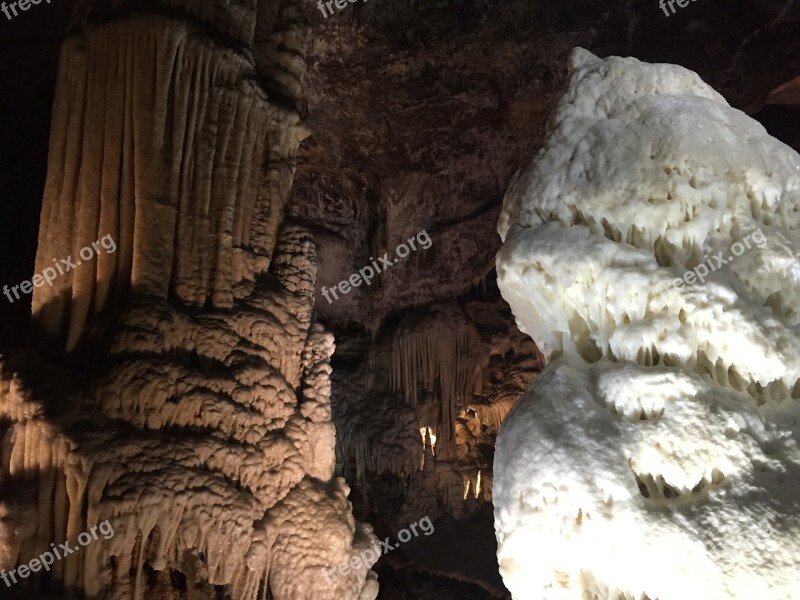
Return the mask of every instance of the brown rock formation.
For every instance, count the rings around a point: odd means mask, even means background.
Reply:
[[[158,573],[180,574],[195,598],[214,598],[214,588],[232,598],[373,598],[378,590],[368,564],[328,582],[321,569],[334,568],[376,541],[369,527],[353,521],[343,479],[334,479],[334,430],[331,422],[329,364],[334,339],[313,318],[316,247],[306,229],[283,219],[293,174],[293,159],[304,133],[299,112],[304,27],[297,7],[293,4],[172,2],[130,15],[126,7],[88,6],[63,45],[56,95],[36,269],[52,269],[52,285],[37,285],[33,298],[33,328],[54,359],[52,365],[32,351],[11,352],[1,361],[0,410],[2,414],[0,568],[17,568],[17,591],[71,590],[83,598],[172,598],[185,591]],[[43,573],[23,580],[25,564],[64,540],[77,549]],[[114,534],[85,544],[79,536],[104,519]],[[58,370],[64,359],[71,360],[72,376]],[[252,52],[254,35],[262,39],[258,54]]]

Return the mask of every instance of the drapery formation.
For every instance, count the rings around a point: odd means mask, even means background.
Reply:
[[[305,132],[295,109],[273,102],[262,87],[251,51],[238,45],[223,46],[205,29],[180,19],[140,14],[104,25],[90,25],[68,38],[63,46],[53,116],[48,173],[43,204],[36,271],[52,265],[53,258],[78,257],[80,249],[108,234],[116,241],[117,250],[83,262],[48,286],[34,290],[33,321],[41,333],[65,339],[68,350],[77,346],[90,319],[133,293],[165,298],[170,294],[187,304],[228,307],[251,291],[255,276],[268,268],[292,180],[292,159]]]
[[[0,528],[0,568],[11,569],[107,519],[115,531],[57,562],[49,572],[16,584],[30,593],[70,589],[88,598],[173,598],[172,574],[182,573],[187,585],[210,598],[223,588],[235,599],[374,599],[378,585],[368,563],[330,581],[322,570],[335,568],[377,541],[367,525],[353,521],[345,480],[334,478],[335,437],[330,408],[330,362],[334,340],[313,318],[316,246],[303,225],[284,221],[297,147],[306,134],[301,121],[304,34],[300,9],[291,3],[245,1],[225,3],[172,1],[141,12],[136,6],[83,6],[63,47],[57,87],[36,267],[40,272],[58,259],[72,257],[75,267],[34,292],[33,328],[54,358],[49,364],[34,350],[13,351],[0,359],[0,468],[2,524]],[[110,234],[115,251],[98,250],[92,260],[79,259],[81,249]],[[71,370],[62,370],[63,350],[73,361]],[[252,48],[255,35],[262,39],[258,53]],[[75,366],[77,356],[92,358]]]

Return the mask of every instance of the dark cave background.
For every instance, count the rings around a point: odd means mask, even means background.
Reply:
[[[643,61],[676,63],[695,71],[737,107],[759,120],[772,135],[800,149],[800,81],[769,98],[772,91],[800,76],[800,9],[793,1],[740,1],[692,3],[667,19],[654,0],[579,0],[574,2],[451,0],[372,0],[356,3],[326,19],[308,2],[309,33],[305,87],[309,136],[300,149],[289,215],[313,227],[321,258],[318,285],[329,287],[424,227],[435,241],[430,251],[416,253],[381,278],[380,285],[351,293],[330,305],[317,295],[318,317],[335,335],[333,403],[359,405],[357,381],[363,378],[364,364],[390,341],[405,318],[431,316],[433,305],[473,315],[485,310],[493,319],[472,323],[489,346],[494,335],[507,335],[516,328],[495,286],[493,266],[499,243],[495,225],[505,188],[514,172],[530,160],[541,143],[547,120],[566,80],[567,57],[572,48],[579,45],[599,55],[634,56]],[[58,0],[35,6],[10,22],[0,16],[0,245],[0,285],[14,285],[31,276],[34,266],[58,53],[75,1]],[[491,502],[475,499],[458,515],[442,504],[435,511],[436,535],[403,546],[376,564],[383,599],[451,598],[478,599],[506,596],[496,566]],[[351,487],[355,518],[372,522],[379,537],[393,536],[419,499],[404,474],[372,473],[357,479],[350,455],[340,465]],[[0,296],[0,347],[19,346],[26,338],[31,296],[12,304]],[[500,375],[490,395],[516,393],[500,389],[499,381],[511,371],[530,372],[531,348],[488,358]],[[491,447],[476,451],[491,464]]]

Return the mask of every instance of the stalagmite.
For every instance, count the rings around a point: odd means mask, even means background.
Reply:
[[[673,65],[652,65],[617,57],[604,60],[577,49],[571,59],[571,82],[556,111],[546,143],[529,168],[518,174],[507,193],[498,228],[504,243],[497,260],[499,285],[519,324],[542,349],[550,364],[504,420],[496,448],[494,493],[498,559],[505,583],[515,599],[617,598],[789,600],[800,596],[800,434],[797,245],[800,241],[800,155],[768,135],[761,126],[732,108],[694,73]]]
[[[40,505],[40,517],[6,535],[3,566],[9,568],[22,557],[41,553],[51,540],[71,539],[97,521],[110,519],[116,535],[89,548],[94,561],[67,560],[63,566],[63,585],[79,585],[92,598],[107,590],[122,597],[142,597],[146,585],[141,572],[145,561],[155,569],[176,568],[188,552],[199,551],[207,558],[209,583],[230,584],[233,598],[255,598],[266,589],[268,573],[284,572],[292,567],[270,552],[268,541],[285,536],[315,534],[327,527],[320,521],[306,534],[292,529],[291,511],[276,522],[270,512],[301,484],[308,491],[289,505],[302,512],[299,502],[324,492],[317,482],[332,480],[334,465],[334,430],[330,420],[328,362],[333,349],[332,338],[317,325],[297,321],[314,302],[300,287],[298,291],[256,292],[233,312],[205,313],[200,319],[165,305],[132,306],[113,344],[115,366],[86,394],[65,387],[49,395],[23,388],[32,371],[45,368],[21,357],[3,363],[3,416],[11,422],[2,453],[3,483],[15,483],[23,468],[28,477],[54,472],[58,486],[67,493]],[[321,568],[294,575],[315,598],[372,598],[377,588],[366,572],[341,577],[337,588],[328,586]],[[352,544],[374,542],[367,529],[354,530],[344,487],[337,483],[334,507],[327,520],[338,518],[351,523],[334,551],[320,542],[315,565],[337,566]],[[227,368],[206,370],[188,359],[200,348],[209,352],[206,359]],[[128,581],[126,569],[114,574],[104,571],[110,557],[131,565],[135,576]],[[43,411],[72,395],[73,409],[49,418]],[[283,373],[297,372],[304,398],[299,405]],[[291,591],[272,590],[273,598],[299,598],[296,583]],[[311,327],[306,336],[297,336],[298,353],[290,345],[293,331]],[[284,348],[264,346],[280,336]],[[298,263],[314,264],[312,247],[312,253]],[[150,547],[146,561],[141,546]],[[88,515],[79,513],[85,503]]]
[[[283,219],[293,173],[293,157],[305,133],[299,114],[304,34],[298,7],[291,3],[164,0],[164,5],[130,11],[84,3],[61,53],[36,267],[39,271],[109,235],[113,242],[33,294],[33,322],[40,348],[45,345],[53,362],[28,349],[0,356],[0,516],[0,568],[11,569],[107,520],[114,531],[55,563],[50,573],[17,584],[34,598],[38,589],[120,600],[147,598],[173,573],[182,571],[194,586],[238,600],[307,598],[373,600],[378,586],[369,562],[330,583],[325,573],[378,542],[368,526],[354,521],[345,482],[335,477],[335,437],[330,407],[332,338],[315,320],[313,307],[317,262],[315,240],[303,226]],[[75,365],[72,375],[60,367],[65,352]],[[251,50],[255,34],[264,42],[256,57]]]

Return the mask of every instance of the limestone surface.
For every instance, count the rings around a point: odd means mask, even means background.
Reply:
[[[346,483],[335,475],[335,435],[330,408],[332,337],[314,316],[317,251],[309,230],[284,218],[298,145],[304,137],[299,80],[305,67],[300,7],[294,2],[167,0],[131,11],[120,3],[80,3],[61,53],[37,257],[37,271],[107,235],[115,240],[117,252],[99,255],[35,291],[31,312],[36,350],[13,350],[0,358],[0,569],[10,570],[107,519],[115,533],[54,564],[51,572],[20,582],[15,590],[34,599],[42,591],[96,600],[172,600],[176,598],[375,600],[378,583],[367,562],[330,584],[323,574],[378,542],[368,525],[354,521]]]
[[[498,437],[494,471],[495,524],[501,572],[515,599],[644,598],[666,600],[691,598],[788,600],[800,596],[800,361],[800,339],[797,334],[800,273],[800,155],[776,140],[688,70],[674,65],[649,65],[630,58],[600,59],[580,48],[571,55],[571,81],[553,117],[545,145],[528,168],[519,173],[508,190],[497,229],[505,242],[497,258],[499,285],[520,326],[542,350],[550,364],[506,418]],[[709,275],[688,285],[683,275],[705,263]]]

